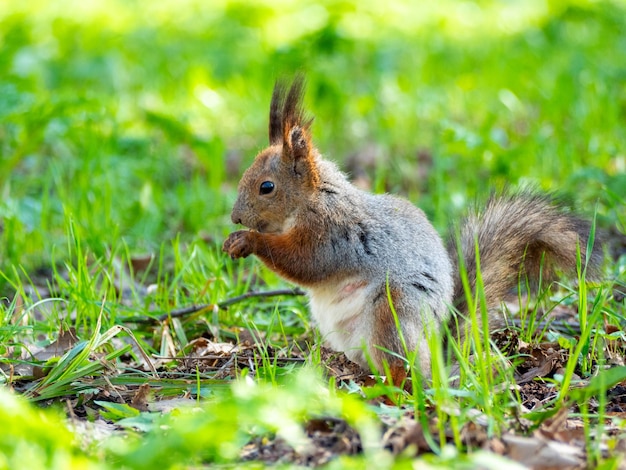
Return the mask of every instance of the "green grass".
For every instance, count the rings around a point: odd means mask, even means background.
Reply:
[[[274,79],[304,71],[309,79],[305,104],[315,118],[313,133],[318,148],[357,177],[365,177],[374,191],[402,194],[424,209],[441,233],[494,187],[529,185],[562,194],[571,207],[597,222],[598,233],[608,233],[610,251],[601,285],[586,285],[583,259],[579,278],[540,292],[535,302],[545,310],[574,305],[583,331],[577,343],[564,335],[557,339],[571,351],[555,400],[528,417],[535,427],[561,407],[582,400],[589,464],[611,463],[591,437],[594,426],[605,418],[605,405],[590,410],[588,401],[624,378],[617,372],[598,378],[580,392],[573,373],[592,378],[609,360],[603,352],[623,338],[624,302],[613,294],[626,286],[626,260],[617,235],[626,233],[626,35],[626,4],[622,1],[496,2],[441,2],[428,6],[397,0],[383,9],[373,1],[283,2],[120,1],[58,2],[6,2],[0,6],[0,383],[0,425],[15,430],[0,452],[0,469],[29,465],[21,457],[28,448],[39,468],[116,468],[145,468],[148,455],[165,467],[231,462],[251,436],[288,434],[307,419],[321,414],[345,418],[373,448],[360,457],[343,457],[333,465],[361,467],[375,454],[387,466],[410,464],[411,454],[393,457],[377,448],[381,407],[334,389],[334,380],[319,379],[323,366],[315,331],[309,322],[303,297],[256,298],[165,322],[133,323],[137,317],[154,318],[193,304],[214,305],[250,291],[285,288],[285,283],[255,260],[230,261],[219,250],[224,237],[234,229],[229,217],[239,176],[266,142],[268,105]],[[510,427],[521,406],[509,369],[481,331],[474,330],[474,347],[452,351],[461,361],[459,389],[448,387],[444,356],[433,337],[434,385],[411,395],[381,384],[360,392],[370,397],[386,394],[415,411],[425,430],[432,415],[442,424],[428,438],[435,454],[420,458],[447,466],[472,466],[485,455],[466,451],[460,435],[477,410],[486,417],[488,434],[496,436]],[[94,391],[130,387],[149,382],[161,397],[185,393],[202,396],[202,412],[142,417],[147,433],[112,438],[100,447],[80,447],[64,435],[55,435],[60,413],[30,405],[2,389],[14,388],[29,399],[58,408],[69,399],[91,411]],[[144,359],[188,354],[200,336],[231,342],[251,335],[264,340],[232,385],[213,371],[180,371],[178,360],[162,360],[159,380],[143,369]],[[36,353],[72,326],[80,340],[60,358],[47,363]],[[15,381],[21,370],[45,365],[46,378]],[[537,342],[532,325],[540,323],[529,310],[519,337]],[[300,351],[308,361],[306,369],[280,359]],[[263,413],[286,402],[280,422]],[[314,404],[310,410],[290,401],[295,396]],[[479,296],[471,302],[475,315],[482,315]],[[11,407],[30,418],[19,425]],[[447,428],[457,449],[445,443]],[[150,259],[147,267],[137,266],[140,259]]]

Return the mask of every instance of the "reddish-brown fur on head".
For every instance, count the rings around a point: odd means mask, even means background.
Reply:
[[[310,128],[313,119],[306,116],[302,106],[304,86],[304,78],[299,74],[288,89],[281,81],[276,84],[272,96],[269,119],[269,133],[270,147],[259,153],[250,168],[245,172],[239,185],[239,194],[231,216],[234,223],[239,223],[261,232],[281,233],[289,230],[293,225],[297,210],[302,208],[302,202],[308,199],[318,189],[320,179],[316,161],[317,155],[311,141]]]

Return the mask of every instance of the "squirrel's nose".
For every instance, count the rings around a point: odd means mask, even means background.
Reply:
[[[233,223],[237,225],[240,224],[241,224],[241,217],[237,211],[236,210],[233,210],[232,214],[231,212],[231,219]]]
[[[231,214],[231,219],[233,223],[237,225],[242,223],[242,219],[243,205],[240,199],[238,198],[233,207]]]

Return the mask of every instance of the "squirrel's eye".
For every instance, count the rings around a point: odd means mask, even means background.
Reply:
[[[273,182],[269,181],[266,181],[260,184],[260,193],[261,195],[265,195],[269,194],[274,190],[275,186]]]

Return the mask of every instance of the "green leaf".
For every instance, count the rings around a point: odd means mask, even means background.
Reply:
[[[606,392],[610,388],[626,379],[626,366],[620,366],[604,370],[599,373],[589,381],[588,385],[583,388],[570,390],[569,397],[574,401],[580,402],[586,400],[595,395]]]
[[[132,429],[136,429],[143,432],[149,432],[153,430],[157,422],[162,415],[156,412],[150,413],[143,412],[135,416],[124,418],[116,422],[116,424],[125,428]]]
[[[125,418],[136,417],[140,415],[140,411],[126,404],[121,404],[112,402],[100,401],[95,401],[96,404],[104,408],[107,411],[100,411],[101,416],[104,418],[115,422]]]

